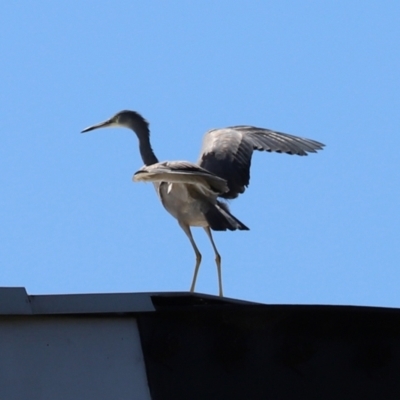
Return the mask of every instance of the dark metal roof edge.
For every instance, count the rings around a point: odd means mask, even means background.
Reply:
[[[113,293],[63,294],[28,295],[24,287],[0,287],[0,315],[29,315],[74,314],[108,314],[131,313],[153,312],[157,310],[156,304],[161,305],[163,308],[176,306],[177,304],[186,306],[221,305],[242,305],[258,304],[234,299],[222,298],[216,296],[204,294],[185,292],[166,292],[120,293]]]
[[[220,297],[206,294],[186,292],[146,292],[140,293],[66,294],[34,295],[28,295],[24,287],[0,287],[0,315],[43,315],[104,314],[141,313],[159,311],[171,311],[179,309],[214,309],[221,308],[238,309],[249,307],[254,310],[272,308],[276,310],[290,309],[314,311],[319,310],[345,310],[376,312],[394,312],[399,313],[400,309],[393,308],[349,305],[323,305],[301,304],[296,305],[290,304],[266,304],[250,302],[242,300]]]
[[[70,294],[48,295],[35,295],[29,296],[32,309],[32,314],[36,315],[51,314],[113,314],[128,313],[151,312],[155,311],[151,298],[147,293],[106,293],[104,294]]]
[[[0,287],[0,315],[27,315],[32,314],[32,312],[28,295],[24,287]]]

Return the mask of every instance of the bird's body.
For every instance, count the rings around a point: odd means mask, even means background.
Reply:
[[[202,202],[198,201],[201,196],[201,192],[195,188],[189,186],[189,185],[178,183],[172,183],[162,182],[159,186],[159,196],[162,203],[166,210],[174,217],[178,220],[190,226],[199,227],[204,227],[208,225],[208,223],[204,215],[204,207]],[[215,204],[217,198],[217,194],[214,194],[210,201]]]
[[[204,227],[210,226],[214,230],[223,230],[248,229],[234,217],[230,213],[226,204],[218,200],[218,197],[229,191],[226,181],[195,164],[184,161],[168,161],[145,166],[135,173],[133,179],[134,181],[153,182],[156,190],[162,203],[166,210],[180,222],[189,226]]]
[[[159,162],[150,145],[150,133],[147,121],[135,111],[121,111],[106,121],[86,128],[82,132],[104,127],[127,127],[135,132],[139,140],[139,149],[145,166],[135,173],[133,177],[134,181],[152,182],[165,209],[175,218],[188,237],[196,254],[195,272],[190,290],[194,291],[198,272],[201,261],[201,255],[192,236],[190,227],[203,227],[209,238],[215,252],[219,286],[219,295],[223,296],[221,269],[221,259],[212,237],[211,230],[223,231],[228,230],[249,230],[244,224],[231,214],[227,204],[220,199],[233,199],[244,192],[249,183],[251,159],[254,150],[260,150],[302,155],[322,149],[323,144],[315,141],[269,130],[250,126],[239,126],[210,130],[205,134],[199,159],[197,164],[184,161],[173,161]]]
[[[193,192],[188,185],[177,183],[161,182],[158,188],[158,193],[161,201],[166,210],[175,218],[179,221],[182,221],[190,226],[203,227],[207,226],[207,222],[202,211],[202,206],[201,202],[197,201],[197,198],[193,196]],[[215,199],[216,201],[216,194]]]

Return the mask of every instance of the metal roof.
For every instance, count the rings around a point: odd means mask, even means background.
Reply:
[[[216,305],[250,305],[255,303],[203,294],[183,292],[130,293],[80,294],[31,295],[28,295],[25,288],[21,287],[0,287],[0,315],[35,315],[58,314],[98,314],[129,313],[152,312],[156,311],[155,304],[165,304],[176,305],[181,304],[197,306]]]
[[[335,399],[339,398],[388,399],[400,399],[400,381],[397,374],[400,369],[400,310],[391,308],[347,306],[305,305],[268,305],[195,293],[136,293],[45,295],[27,295],[25,288],[0,288],[0,326],[8,336],[3,336],[3,350],[9,353],[10,341],[15,341],[11,359],[18,369],[29,375],[33,367],[25,368],[26,358],[18,344],[21,337],[26,338],[27,348],[38,352],[37,359],[42,360],[40,350],[47,357],[52,348],[56,355],[65,346],[69,346],[64,354],[74,364],[82,355],[72,355],[70,348],[83,338],[82,350],[92,349],[92,364],[82,364],[82,371],[90,370],[92,365],[97,368],[97,349],[93,344],[118,324],[127,328],[125,335],[119,333],[100,343],[98,347],[100,354],[127,340],[132,340],[132,327],[135,327],[143,356],[151,399],[251,399]],[[104,376],[108,377],[108,357],[113,355],[119,369],[129,347],[116,347],[119,353],[107,353]],[[76,333],[72,341],[68,336],[73,328],[86,328],[87,336]],[[53,372],[51,359],[43,358],[48,373]],[[39,333],[31,335],[35,327],[42,327]],[[19,365],[15,353],[22,357]],[[5,371],[8,359],[3,357]],[[28,332],[26,327],[32,326],[32,330]],[[93,383],[97,374],[92,374]]]

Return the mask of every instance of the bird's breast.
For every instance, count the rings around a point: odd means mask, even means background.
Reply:
[[[203,227],[208,225],[203,213],[204,207],[204,200],[198,198],[194,198],[191,194],[187,184],[162,182],[160,185],[158,190],[161,201],[166,210],[174,217],[178,220],[192,226],[199,226]]]

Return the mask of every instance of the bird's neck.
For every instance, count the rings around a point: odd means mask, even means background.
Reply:
[[[141,138],[139,141],[139,147],[141,156],[143,161],[146,166],[151,165],[159,162],[153,151],[150,143],[149,138]]]

